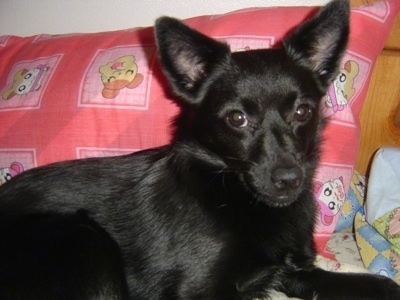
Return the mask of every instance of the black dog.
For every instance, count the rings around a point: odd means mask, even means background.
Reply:
[[[307,299],[400,299],[400,288],[390,279],[373,275],[331,273],[314,267],[315,252],[313,241],[315,210],[311,184],[319,155],[320,133],[324,123],[320,110],[320,100],[337,73],[338,65],[347,44],[349,9],[347,1],[337,0],[329,4],[317,15],[284,40],[281,48],[232,53],[227,46],[190,29],[175,19],[162,18],[157,21],[156,32],[162,66],[174,90],[180,97],[181,112],[177,119],[174,139],[170,145],[121,157],[81,160],[55,164],[27,171],[0,188],[0,299],[248,299],[267,297],[272,290]]]

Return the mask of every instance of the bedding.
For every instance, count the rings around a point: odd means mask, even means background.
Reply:
[[[330,253],[333,260],[353,266],[365,269],[364,263],[360,254],[359,248],[355,240],[354,229],[356,215],[362,208],[365,202],[366,188],[366,177],[355,171],[352,177],[349,190],[346,196],[335,230],[327,244],[326,250]]]
[[[400,148],[385,147],[378,150],[374,157],[368,182],[368,190],[364,206],[357,212],[355,220],[355,227],[356,239],[362,259],[366,267],[372,272],[384,275],[393,279],[400,283],[400,225],[399,221],[400,215]]]
[[[0,129],[0,182],[5,182],[27,169],[56,161],[94,156],[118,155],[167,143],[170,138],[170,121],[179,109],[167,99],[171,96],[157,61],[152,28],[137,28],[117,31],[88,34],[49,35],[45,34],[30,37],[0,36],[0,115],[2,122]],[[328,256],[325,246],[336,226],[345,204],[345,195],[349,188],[358,151],[359,133],[358,115],[366,95],[371,74],[377,57],[381,51],[400,6],[398,0],[390,0],[353,8],[351,12],[351,29],[349,47],[341,65],[341,71],[324,100],[324,111],[330,120],[324,134],[323,153],[314,186],[319,212],[315,238],[319,251]],[[272,8],[251,8],[220,15],[195,17],[185,20],[189,25],[206,34],[225,41],[236,51],[277,46],[284,35],[317,10],[311,7],[276,7]]]
[[[370,272],[389,277],[400,283],[400,231],[399,227],[400,207],[400,148],[384,147],[377,151],[374,157],[368,179],[356,171],[353,175],[350,189],[348,193],[335,230],[327,244],[327,249],[332,255],[334,260],[344,264],[353,270],[357,268],[365,268]]]

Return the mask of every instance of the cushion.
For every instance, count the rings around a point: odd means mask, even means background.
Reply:
[[[400,283],[400,240],[399,229],[400,207],[400,148],[386,147],[378,150],[374,157],[371,167],[370,176],[368,181],[367,196],[363,209],[357,213],[355,221],[356,237],[361,256],[366,267],[372,272],[390,277]]]
[[[346,200],[344,202],[336,225],[335,232],[340,233],[354,233],[354,221],[356,213],[361,209],[364,204],[365,200],[366,190],[366,186],[367,178],[356,171],[354,171],[348,192],[346,196]]]
[[[169,99],[171,95],[158,63],[152,28],[140,28],[87,34],[49,35],[43,34],[29,37],[7,36],[0,37],[0,153],[1,182],[5,182],[23,170],[57,161],[95,156],[117,155],[164,144],[170,140],[170,123],[178,108]],[[366,94],[369,80],[375,61],[383,46],[400,5],[397,0],[380,2],[360,8],[353,8],[351,12],[351,33],[349,47],[341,65],[341,71],[325,98],[324,110],[330,121],[324,133],[323,152],[314,187],[319,210],[315,241],[321,251],[335,227],[351,178],[358,148],[359,126],[357,117]],[[251,8],[222,15],[200,16],[185,20],[187,24],[204,33],[229,43],[233,51],[245,51],[249,49],[266,48],[278,43],[288,32],[317,11],[314,7],[276,7],[272,8]]]

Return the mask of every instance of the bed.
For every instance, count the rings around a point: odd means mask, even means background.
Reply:
[[[95,156],[119,155],[163,144],[170,140],[170,120],[179,109],[166,99],[171,97],[157,62],[152,27],[123,29],[116,31],[85,34],[77,33],[58,35],[41,34],[28,37],[0,36],[0,120],[0,184],[4,184],[13,177],[27,169],[57,161]],[[331,120],[326,130],[321,165],[315,180],[315,192],[320,211],[315,238],[320,255],[317,263],[325,268],[337,271],[368,271],[382,274],[399,280],[400,262],[397,255],[399,246],[396,234],[400,234],[400,230],[390,234],[378,226],[393,219],[400,204],[400,195],[395,188],[390,210],[381,215],[369,216],[366,211],[366,201],[372,208],[380,205],[381,198],[368,199],[368,194],[375,195],[382,187],[376,185],[384,170],[392,169],[394,176],[386,181],[392,185],[387,190],[396,186],[397,157],[400,146],[400,23],[399,16],[400,4],[398,0],[378,1],[352,0],[352,30],[349,48],[340,71],[349,78],[349,92],[340,94],[330,91],[325,100],[325,109]],[[284,36],[286,32],[313,13],[316,9],[308,7],[288,7],[284,8],[250,8],[221,15],[199,16],[184,20],[190,25],[231,45],[232,51],[245,51],[253,48],[270,47]],[[342,196],[335,200],[339,205],[336,211],[326,210],[326,203],[318,198],[319,190],[328,184],[334,187]],[[111,81],[112,72],[122,65],[129,66],[131,73]]]
[[[350,228],[343,224],[338,225],[328,244],[329,251],[335,254],[336,259],[354,266],[367,267],[370,271],[391,277],[399,281],[398,241],[392,238],[400,232],[397,230],[389,236],[384,229],[380,230],[372,220],[367,220],[365,204],[367,198],[370,205],[370,211],[388,205],[387,211],[394,217],[400,202],[400,192],[397,188],[400,184],[398,171],[400,171],[399,157],[400,137],[400,20],[397,16],[390,34],[376,62],[370,81],[366,98],[359,115],[360,127],[360,139],[355,169],[350,190],[347,195],[347,199],[351,204],[351,208],[342,211],[342,219],[350,215],[354,217]],[[364,5],[377,1],[353,0],[352,5]],[[389,222],[376,215],[375,219],[382,223]],[[385,174],[395,172],[391,179],[385,178]],[[392,160],[392,165],[387,165],[387,154]],[[387,196],[383,190],[389,190],[393,197]],[[386,201],[396,202],[391,204]],[[382,184],[385,180],[388,184]]]

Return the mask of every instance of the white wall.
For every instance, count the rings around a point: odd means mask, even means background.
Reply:
[[[56,34],[76,32],[91,32],[113,30],[152,25],[154,19],[162,15],[168,15],[182,18],[205,14],[211,14],[222,13],[245,7],[291,5],[323,5],[329,0],[0,0],[0,35],[12,34],[25,36],[43,33]]]

